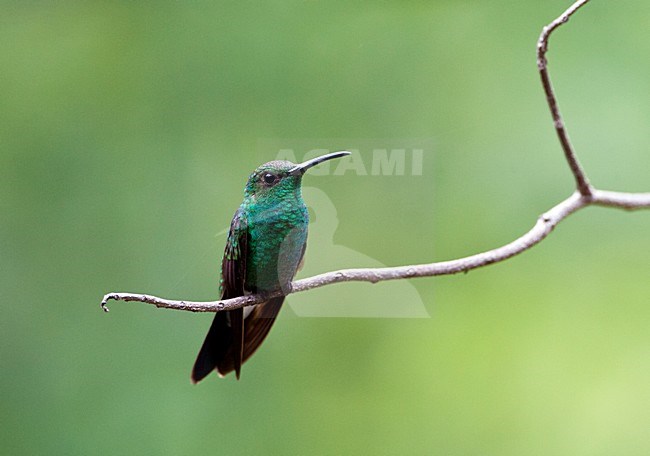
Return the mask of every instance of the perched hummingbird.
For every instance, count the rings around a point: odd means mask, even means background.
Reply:
[[[305,252],[308,222],[308,212],[301,195],[301,182],[303,174],[310,168],[324,161],[349,155],[349,151],[329,153],[297,165],[288,161],[271,161],[260,166],[250,175],[244,191],[244,199],[232,220],[221,267],[220,299],[228,299],[245,295],[277,291],[290,291],[291,282],[299,267]],[[282,295],[257,305],[229,311],[217,312],[195,362],[191,376],[192,382],[197,383],[215,369],[221,377],[234,370],[239,380],[242,365],[256,350],[264,340],[277,316],[284,300]]]

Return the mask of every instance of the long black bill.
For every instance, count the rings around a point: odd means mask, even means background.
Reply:
[[[346,156],[351,154],[351,152],[345,151],[339,151],[320,156],[297,165],[288,172],[288,174],[293,175],[301,175],[305,173],[308,169],[325,161]]]

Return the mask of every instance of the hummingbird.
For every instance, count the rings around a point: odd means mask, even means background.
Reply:
[[[306,246],[309,216],[301,192],[302,177],[308,169],[325,161],[349,155],[348,151],[332,152],[298,164],[287,161],[272,161],[259,166],[249,177],[244,192],[244,199],[232,219],[221,265],[220,290],[221,299],[228,299],[250,294],[262,294],[282,290],[283,296],[271,298],[257,305],[216,313],[193,367],[191,377],[192,383],[198,383],[215,369],[221,378],[233,370],[239,380],[242,365],[258,348],[269,332],[283,304],[284,296],[291,290],[291,282],[302,262]]]

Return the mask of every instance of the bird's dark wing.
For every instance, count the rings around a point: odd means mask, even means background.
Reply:
[[[245,318],[244,327],[244,335],[243,362],[245,362],[257,349],[264,340],[271,328],[280,310],[285,298],[282,296],[276,298],[272,298],[265,302],[255,306],[250,314]],[[298,269],[302,267],[306,247],[306,243],[304,243],[301,251]]]
[[[238,379],[244,356],[244,329],[243,314],[244,310],[240,308],[231,311],[217,312],[193,367],[191,379],[195,384],[216,368],[221,375],[227,373],[220,367],[226,365],[233,367],[228,371],[235,370]],[[241,210],[238,210],[231,223],[230,229],[222,262],[221,283],[221,299],[228,299],[244,295],[244,285],[246,273],[246,262],[249,237],[250,237],[246,223]]]
[[[265,339],[268,334],[280,311],[285,297],[281,296],[269,300],[255,306],[250,313],[244,320],[244,340],[242,358],[242,363],[249,359],[259,347]],[[234,356],[232,356],[235,350],[231,350],[223,358],[223,362],[217,366],[218,371],[221,375],[225,375],[235,369]],[[306,243],[302,249],[299,269],[301,267],[306,247]]]
[[[222,377],[234,370],[238,379],[242,364],[251,357],[267,336],[280,310],[285,298],[281,296],[254,306],[248,315],[244,318],[244,309],[237,309],[232,311],[218,312],[215,317],[195,363],[192,373],[192,380],[195,384],[215,369]],[[244,286],[246,275],[246,261],[250,236],[243,216],[238,210],[232,222],[222,264],[222,298],[227,299],[244,295]],[[300,265],[304,256],[305,246],[302,247]]]
[[[276,318],[279,313],[285,297],[281,296],[269,300],[255,306],[248,316],[244,320],[244,341],[242,359],[242,363],[246,361],[257,349],[267,336]],[[230,365],[224,363],[218,367],[220,374],[224,375],[229,372],[236,369],[234,364]],[[302,267],[306,246],[306,242],[302,248],[298,269]],[[234,359],[234,357],[225,357],[225,359]]]
[[[253,309],[244,320],[244,343],[242,357],[242,363],[252,356],[262,343],[268,334],[279,313],[284,301],[284,295],[279,297],[270,299],[253,307]],[[223,363],[219,364],[218,369],[220,374],[224,375],[235,370],[234,357],[226,355]],[[308,244],[304,244],[302,248],[298,269],[302,268],[302,261],[305,256],[305,249]]]

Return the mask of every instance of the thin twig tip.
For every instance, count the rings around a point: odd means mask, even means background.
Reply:
[[[101,307],[104,312],[109,312],[109,308],[107,306],[107,302],[112,298],[111,294],[105,294],[100,304]]]

